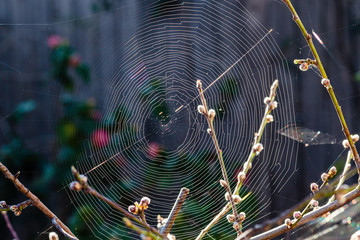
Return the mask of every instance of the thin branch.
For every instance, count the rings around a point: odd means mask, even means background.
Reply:
[[[330,211],[332,211],[341,207],[347,203],[360,196],[360,189],[356,187],[356,189],[341,197],[341,199],[333,201],[333,202],[323,206],[319,208],[318,209],[304,215],[303,217],[296,226],[300,226],[305,224],[306,223],[316,219],[326,213]],[[282,225],[260,234],[249,239],[254,240],[270,239],[285,233],[293,229],[294,229],[294,227],[283,224]],[[240,240],[245,239],[241,236],[237,238],[236,239],[236,240]]]
[[[328,184],[323,187],[313,196],[309,196],[305,198],[299,202],[289,209],[285,210],[278,216],[272,219],[270,219],[260,224],[255,225],[254,227],[247,230],[242,234],[240,235],[239,239],[248,239],[253,236],[269,230],[284,223],[284,220],[291,217],[293,212],[297,210],[305,208],[309,201],[313,198],[319,199],[329,197],[334,194],[339,195],[337,194],[343,195],[355,189],[357,186],[348,188],[350,189],[343,190],[339,189],[335,191],[335,186],[340,180],[342,176],[338,176],[336,180]],[[356,168],[348,172],[344,175],[344,179],[346,180],[351,177],[357,172]]]
[[[157,239],[158,237],[154,234],[152,232],[146,231],[133,224],[130,219],[129,219],[125,217],[124,216],[123,220],[126,226],[131,229],[135,231],[141,236],[146,236],[151,238],[152,239]],[[143,239],[145,238],[140,238]]]
[[[213,123],[213,122],[215,115],[215,111],[211,109],[209,111],[206,101],[203,90],[201,81],[197,79],[197,86],[202,104],[203,109],[202,110],[200,105],[199,108],[199,112],[203,114],[205,117],[208,123],[208,132],[211,137],[213,141],[220,165],[223,177],[225,182],[224,186],[227,192],[228,196],[228,200],[231,207],[232,208],[235,219],[235,221],[239,223],[239,227],[241,223],[237,211],[236,206],[232,197],[232,191],[231,191],[229,182],[224,162],[221,148],[220,148]],[[241,232],[240,227],[235,228],[236,231],[238,236],[239,236]]]
[[[349,143],[352,153],[354,157],[355,163],[358,170],[359,177],[358,181],[360,181],[360,158],[357,150],[351,137],[351,135],[346,123],[341,107],[338,102],[334,92],[333,88],[322,64],[321,60],[313,43],[311,34],[308,33],[305,28],[290,0],[283,0],[289,9],[292,15],[294,20],[300,29],[304,37],[307,42],[314,57],[316,62],[316,65],[320,72],[323,78],[322,83],[327,90],[329,94],[333,104],[335,108],[340,122],[342,127],[342,130],[345,136]]]
[[[245,162],[243,170],[246,177],[246,174],[249,170],[251,166],[253,160],[257,153],[253,151],[254,147],[255,146],[260,143],[261,138],[265,128],[266,124],[270,122],[269,119],[270,114],[274,107],[275,106],[270,104],[271,102],[272,104],[274,100],[276,95],[276,91],[278,84],[278,80],[275,80],[272,85],[270,89],[269,100],[269,104],[266,104],[266,108],[264,113],[263,118],[257,133],[256,132],[255,137],[253,145],[250,153],[248,157],[246,162]],[[223,217],[224,217],[231,208],[231,207],[230,203],[227,203],[223,208],[212,220],[200,233],[197,237],[196,240],[198,240],[202,239],[217,222]],[[236,195],[239,193],[241,186],[243,182],[243,179],[239,181],[238,180],[234,193]],[[247,196],[243,198],[242,199],[243,202],[245,200]]]
[[[182,188],[180,191],[175,203],[172,209],[164,226],[160,228],[160,233],[164,235],[166,235],[171,232],[170,231],[180,210],[185,200],[188,193],[189,193],[189,189],[185,188]]]
[[[350,163],[352,156],[352,152],[350,151],[348,151],[347,159],[346,160],[342,174],[340,176],[337,187],[336,187],[335,191],[338,191],[342,185],[345,181],[346,179],[346,175],[351,166]],[[328,201],[329,203],[335,200],[335,193]]]
[[[17,234],[11,223],[9,218],[7,214],[8,213],[4,211],[3,213],[2,211],[2,214],[6,223],[7,228],[8,228],[12,235],[14,240],[20,240],[20,239]]]
[[[72,182],[71,184],[76,183],[72,186],[77,186],[75,187],[69,187],[73,190],[79,191],[83,190],[85,194],[86,193],[96,197],[97,198],[103,201],[126,216],[126,217],[139,224],[156,235],[162,238],[163,239],[167,239],[167,237],[162,234],[159,233],[156,229],[152,227],[140,220],[120,206],[120,205],[114,202],[110,199],[104,196],[91,187],[87,182],[87,178],[84,176],[80,175],[78,171],[72,165],[72,172],[76,180],[76,182]],[[76,184],[80,184],[79,188]]]
[[[12,174],[7,168],[7,167],[0,162],[0,170],[6,178],[13,182],[17,190],[24,194],[24,195],[32,201],[32,205],[36,207],[41,211],[50,219],[54,219],[58,226],[60,226],[67,234],[71,236],[75,239],[77,239],[76,237],[66,225],[45,205],[41,202],[39,198],[35,195],[28,189],[18,180],[19,172],[15,175]]]

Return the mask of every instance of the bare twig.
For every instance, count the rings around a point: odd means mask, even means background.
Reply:
[[[140,220],[120,206],[120,205],[114,202],[110,199],[104,196],[91,187],[87,182],[87,177],[80,175],[73,165],[71,169],[76,181],[71,184],[75,183],[73,186],[76,186],[76,183],[80,184],[80,186],[78,187],[74,187],[71,189],[79,191],[83,190],[85,194],[86,193],[92,195],[99,199],[103,201],[126,216],[126,217],[139,224],[145,228],[149,231],[162,238],[163,239],[167,239],[167,237],[162,234],[159,233],[156,229],[152,227]]]
[[[339,176],[336,180],[328,184],[323,187],[313,196],[309,196],[305,198],[289,209],[285,210],[278,216],[272,219],[270,219],[247,230],[242,234],[240,235],[239,239],[248,239],[253,236],[269,230],[284,223],[284,220],[291,217],[293,212],[297,210],[305,208],[308,203],[312,198],[319,199],[329,197],[334,194],[339,196],[339,194],[343,195],[355,189],[357,187],[355,186],[345,190],[341,190],[339,189],[335,191],[335,185],[341,180],[339,179],[343,176]],[[344,175],[345,180],[356,174],[357,170],[353,169]]]
[[[223,177],[226,184],[224,184],[224,188],[226,189],[228,196],[228,200],[231,207],[232,208],[235,219],[235,221],[239,223],[238,226],[242,225],[237,212],[236,206],[232,197],[232,191],[231,191],[229,182],[224,162],[223,158],[222,151],[218,142],[213,123],[214,118],[215,114],[215,111],[211,109],[209,111],[206,101],[203,90],[201,81],[197,79],[197,86],[202,104],[202,106],[200,105],[198,109],[200,113],[204,115],[208,123],[208,132],[211,137],[213,141],[220,165]],[[241,232],[240,227],[236,227],[235,229],[237,233],[239,236]]]
[[[12,174],[7,168],[7,167],[0,162],[0,170],[6,178],[13,182],[13,183],[17,189],[19,191],[32,201],[32,205],[36,207],[41,211],[50,219],[54,219],[58,226],[60,226],[68,235],[73,237],[73,239],[77,239],[76,237],[66,225],[45,205],[41,202],[39,198],[35,195],[28,189],[18,180],[19,172],[15,175]]]
[[[340,180],[339,178],[338,184],[335,190],[336,191],[338,191],[344,182],[345,182],[346,178],[346,174],[350,168],[351,167],[350,163],[352,156],[352,152],[350,151],[348,151],[347,157],[342,174],[340,176]],[[335,193],[328,201],[329,203],[335,200]]]
[[[182,206],[182,205],[184,202],[188,193],[189,193],[189,189],[185,188],[182,188],[170,213],[166,222],[164,226],[160,228],[160,233],[166,235],[169,233]]]
[[[337,209],[341,207],[347,203],[360,196],[360,189],[356,188],[347,194],[343,196],[342,197],[341,199],[333,201],[333,202],[323,206],[311,212],[304,215],[297,225],[298,226],[300,226],[308,222],[316,219],[326,213],[333,210]],[[289,227],[288,225],[282,224],[282,225],[260,234],[249,239],[254,240],[270,239],[280,235],[294,228],[293,226]],[[240,240],[245,239],[241,236],[237,238],[236,239],[236,240]]]
[[[260,143],[260,141],[266,125],[269,121],[269,117],[271,112],[273,109],[274,105],[271,105],[270,103],[273,103],[274,99],[276,95],[276,91],[278,84],[278,80],[275,80],[272,85],[270,91],[269,97],[269,104],[267,104],[266,103],[266,107],[263,118],[258,131],[255,135],[255,137],[253,145],[250,153],[248,157],[246,162],[245,162],[243,170],[246,177],[246,174],[249,170],[251,166],[253,160],[257,153],[253,151],[254,147],[255,146]],[[222,209],[212,220],[200,233],[197,237],[196,240],[198,240],[202,239],[211,228],[223,217],[224,217],[231,208],[231,207],[230,203],[227,203]],[[244,179],[240,180],[238,180],[236,187],[234,191],[234,193],[236,196],[239,192]],[[243,201],[245,200],[247,196],[242,198],[242,202]]]
[[[346,123],[345,119],[340,106],[335,95],[333,88],[323,66],[320,58],[314,45],[312,41],[312,35],[307,32],[302,22],[297,13],[290,0],[283,0],[289,9],[292,15],[294,20],[300,29],[304,37],[307,42],[314,57],[316,66],[319,70],[323,78],[322,83],[327,90],[335,108],[342,127],[342,130],[345,136],[349,143],[351,151],[353,155],[358,172],[359,176],[359,182],[360,180],[360,160],[358,152],[351,137],[351,135]]]
[[[13,237],[13,239],[17,240],[21,240],[20,239],[17,234],[11,223],[9,218],[7,214],[7,212],[3,211],[2,214],[6,223],[7,228],[8,228],[11,233]]]
[[[137,232],[140,236],[146,236],[151,238],[152,239],[157,239],[158,237],[151,232],[150,231],[146,231],[133,224],[130,219],[129,219],[125,217],[124,216],[123,220],[125,224],[128,228],[132,229]],[[143,239],[145,238],[140,238]]]

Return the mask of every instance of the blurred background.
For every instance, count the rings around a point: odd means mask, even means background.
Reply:
[[[87,172],[101,192],[126,206],[140,200],[142,193],[153,194],[154,203],[160,210],[149,213],[151,223],[156,226],[156,214],[166,216],[181,186],[188,185],[193,194],[179,219],[177,239],[193,239],[194,235],[185,228],[190,225],[199,231],[223,204],[222,192],[217,181],[220,177],[216,158],[202,118],[195,112],[187,111],[177,114],[178,109],[196,109],[197,103],[192,100],[196,90],[190,87],[198,77],[204,75],[204,83],[208,85],[252,46],[262,57],[250,56],[248,65],[239,65],[238,73],[226,77],[226,83],[217,85],[215,90],[209,90],[209,104],[215,107],[221,123],[219,141],[230,153],[224,158],[239,159],[243,162],[263,112],[262,99],[274,78],[282,76],[284,83],[279,91],[280,119],[265,135],[265,143],[276,150],[265,152],[264,156],[280,158],[268,163],[269,171],[254,170],[253,180],[262,179],[261,186],[257,188],[249,183],[242,193],[256,192],[244,208],[260,208],[265,218],[273,217],[309,195],[309,184],[320,180],[320,174],[335,165],[341,170],[347,154],[341,145],[343,135],[334,109],[315,69],[302,72],[293,63],[294,59],[311,57],[308,47],[285,5],[280,0],[218,1],[197,1],[83,0],[76,1],[4,0],[0,2],[0,160],[14,173],[21,171],[20,180],[66,223],[80,239],[132,239],[138,237],[123,227],[121,217],[95,200],[67,190],[67,184],[71,181],[70,166],[75,165],[83,172]],[[360,85],[360,0],[308,0],[293,2],[309,32],[315,31],[324,44],[314,41],[341,105],[351,133],[359,133]],[[48,233],[55,230],[48,219],[37,209],[30,207],[18,217],[8,214],[20,239],[48,239]],[[173,25],[178,24],[177,17],[188,14],[195,21],[189,23],[190,28],[196,26],[198,12],[210,16],[204,28],[196,31],[202,38],[194,42],[205,44],[195,50],[208,53],[189,55],[182,67],[182,56],[178,56],[172,41],[185,41],[190,34],[186,28],[168,33]],[[26,200],[6,178],[0,178],[0,199],[11,205]],[[219,229],[227,227],[225,221],[204,239],[233,239],[233,235]],[[344,240],[359,227],[355,216],[349,224],[339,221],[350,230],[343,230]],[[0,232],[3,239],[12,239],[3,219],[0,219]],[[228,160],[230,176],[236,176],[240,165]],[[285,126],[295,126],[300,133],[280,135]],[[170,45],[160,61],[155,53],[162,44]],[[309,229],[305,227],[294,232],[292,237],[304,238]],[[246,227],[265,219],[255,214],[250,219]],[[287,167],[280,181],[274,166]],[[159,65],[163,77],[169,77],[172,81],[156,78]],[[263,94],[257,101],[253,100],[255,94],[250,89]],[[188,53],[192,52],[191,44],[181,46]],[[215,68],[207,80],[205,71],[210,68]],[[248,106],[253,106],[253,115],[241,112],[252,108]],[[116,159],[103,169],[98,164],[107,165],[108,159]],[[238,12],[242,23],[237,22],[234,12]],[[163,28],[157,23],[162,21],[169,23]],[[241,85],[241,76],[250,81]],[[252,78],[260,79],[258,84],[252,84]],[[323,134],[321,138],[313,138],[319,131]],[[267,36],[269,29],[273,29],[268,43]],[[282,142],[282,147],[276,147],[276,141]],[[239,43],[232,43],[231,39],[240,39]],[[145,64],[150,70],[144,75]],[[171,54],[179,58],[174,63]],[[253,69],[261,73],[254,77]],[[254,38],[247,42],[242,37]],[[186,67],[186,75],[180,72]],[[270,201],[264,201],[270,195]]]

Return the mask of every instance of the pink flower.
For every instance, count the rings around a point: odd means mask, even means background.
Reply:
[[[47,42],[48,47],[53,49],[58,47],[59,45],[63,43],[63,39],[60,36],[56,35],[52,35],[48,37]]]
[[[75,68],[79,66],[81,63],[81,59],[79,55],[78,54],[74,54],[70,56],[69,60],[69,64],[70,66]]]
[[[160,148],[159,144],[155,142],[151,142],[148,147],[147,151],[149,156],[151,156],[149,157],[153,159],[157,156],[158,156],[160,149]]]
[[[108,145],[110,140],[109,135],[106,130],[100,129],[96,129],[92,134],[91,139],[94,146],[99,147],[104,147]]]

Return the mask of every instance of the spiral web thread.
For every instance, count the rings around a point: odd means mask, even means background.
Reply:
[[[280,191],[296,167],[295,143],[276,132],[294,119],[291,90],[286,62],[269,31],[253,18],[240,3],[208,1],[196,2],[161,1],[147,5],[145,12],[138,13],[141,20],[134,34],[121,49],[123,54],[116,73],[107,81],[104,116],[99,127],[104,129],[111,134],[111,144],[104,148],[88,144],[82,155],[78,157],[77,168],[89,177],[90,185],[106,196],[126,207],[144,196],[150,197],[152,202],[146,214],[149,223],[155,226],[157,213],[166,218],[181,187],[189,187],[190,193],[171,232],[179,239],[193,239],[225,204],[224,191],[218,183],[221,178],[221,172],[211,140],[206,133],[207,126],[205,120],[195,109],[200,102],[195,85],[196,78],[202,80],[208,105],[216,110],[215,126],[233,189],[236,177],[250,150],[253,136],[260,124],[264,109],[263,98],[268,95],[270,85],[275,78],[281,82],[276,97],[280,104],[274,112],[275,122],[268,125],[262,141],[265,149],[256,160],[241,195],[251,192],[250,198],[238,207],[247,214],[244,227],[269,214],[272,195]],[[101,202],[87,195],[69,192],[71,200],[83,213],[83,219],[98,239],[122,238],[129,235],[129,231],[123,227],[122,216]],[[206,236],[223,239],[234,236],[234,232],[224,220]],[[95,32],[107,27],[100,24],[90,30]],[[83,210],[85,206],[95,210],[90,213]],[[66,183],[73,180],[69,174]],[[116,124],[108,124],[115,120]]]
[[[280,105],[273,113],[275,121],[267,126],[262,141],[265,150],[255,160],[240,195],[251,193],[249,198],[237,207],[248,215],[244,223],[244,228],[264,217],[274,210],[270,208],[272,197],[279,192],[296,169],[296,143],[276,131],[295,121],[291,87],[286,60],[275,42],[269,29],[265,29],[244,7],[239,1],[144,1],[141,8],[127,14],[127,6],[76,20],[82,24],[83,29],[67,21],[44,25],[47,31],[57,31],[69,36],[70,40],[79,40],[79,50],[89,62],[95,77],[102,82],[102,88],[91,87],[84,95],[97,94],[105,99],[102,105],[103,117],[99,126],[110,134],[111,142],[104,148],[85,141],[83,153],[75,159],[77,169],[88,176],[90,185],[104,195],[125,207],[147,195],[152,201],[146,215],[148,223],[155,226],[157,214],[166,218],[182,186],[189,188],[190,192],[171,232],[179,239],[194,239],[226,203],[224,197],[225,191],[219,184],[221,171],[211,139],[206,133],[207,125],[204,117],[197,113],[196,109],[200,101],[195,83],[198,78],[202,81],[208,106],[216,111],[215,128],[223,154],[232,189],[235,187],[236,177],[249,153],[253,139],[262,119],[264,110],[263,98],[269,94],[270,85],[276,79],[280,79],[276,98]],[[139,238],[123,226],[122,215],[96,199],[85,194],[67,191],[71,200],[80,212],[88,227],[98,239]],[[236,236],[230,225],[223,219],[205,238],[226,239]],[[122,14],[134,15],[138,22],[135,26],[120,21]],[[101,44],[102,51],[91,55],[85,48]],[[64,178],[66,185],[74,179],[70,174]],[[94,37],[81,40],[84,33]],[[103,60],[110,62],[106,66],[99,64]],[[101,42],[97,42],[97,35],[102,35]],[[119,51],[112,51],[114,45]],[[124,41],[126,35],[132,35]]]

